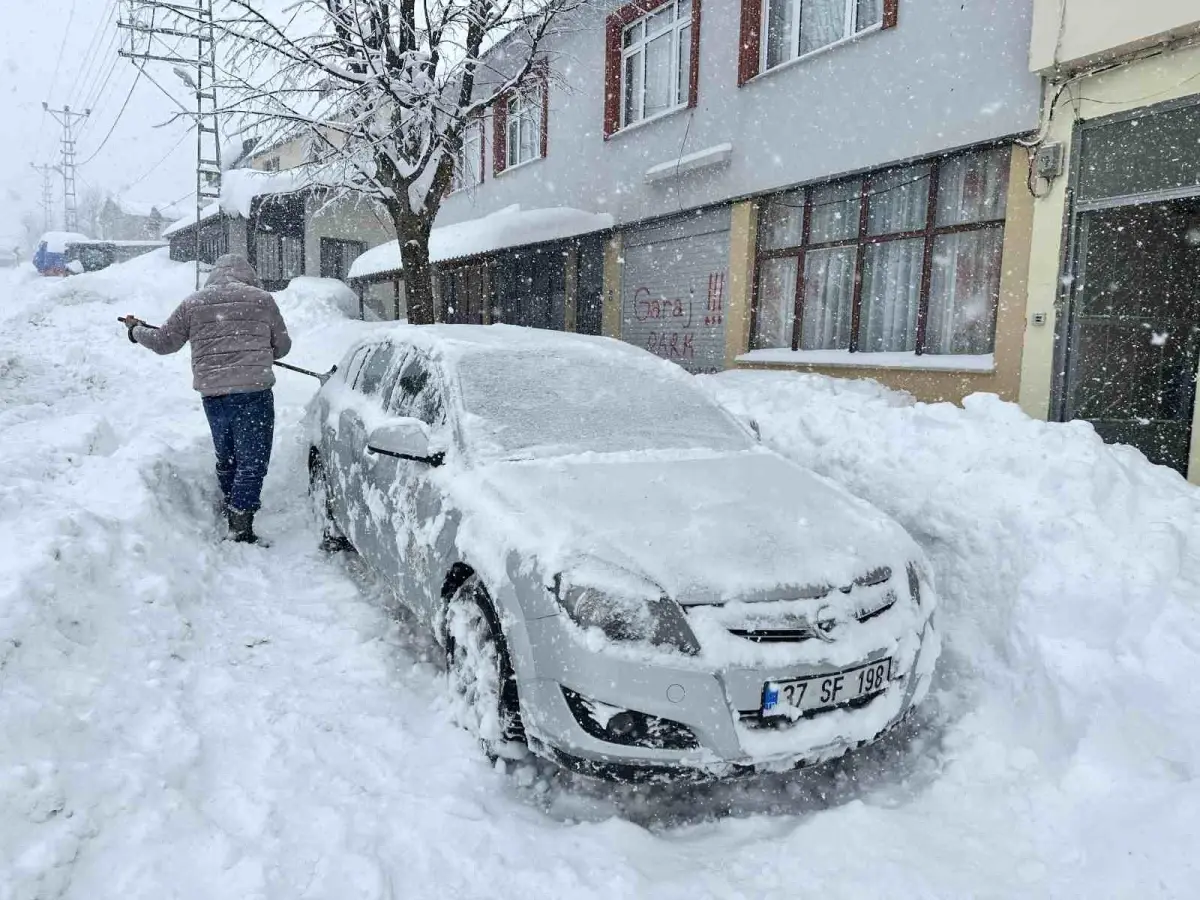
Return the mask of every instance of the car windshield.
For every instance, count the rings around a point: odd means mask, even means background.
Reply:
[[[605,453],[646,451],[655,449],[738,451],[752,447],[753,440],[700,390],[649,365],[632,365],[604,357],[555,358],[533,353],[471,355],[461,362],[459,369],[469,443],[476,454],[493,457],[536,457],[590,452]]]

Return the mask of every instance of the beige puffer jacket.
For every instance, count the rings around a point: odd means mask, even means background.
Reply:
[[[289,353],[291,341],[281,314],[272,295],[262,289],[257,273],[245,258],[229,253],[218,258],[204,288],[186,298],[159,329],[134,327],[132,338],[159,354],[175,353],[190,341],[192,354],[193,387],[205,397],[264,390],[274,386],[273,362]]]

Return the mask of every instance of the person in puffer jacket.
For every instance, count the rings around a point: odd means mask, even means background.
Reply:
[[[200,393],[216,451],[216,469],[232,540],[255,544],[254,516],[261,506],[261,491],[270,460],[274,424],[273,363],[288,354],[292,343],[274,297],[263,289],[256,271],[245,258],[229,253],[218,258],[204,288],[186,298],[159,329],[150,328],[134,316],[123,317],[130,340],[163,355],[176,352],[191,342],[193,386]]]

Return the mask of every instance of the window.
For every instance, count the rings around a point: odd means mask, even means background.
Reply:
[[[256,235],[256,268],[261,279],[265,282],[275,282],[287,280],[304,275],[304,251],[303,242],[300,237],[259,231]]]
[[[622,39],[622,108],[621,125],[625,126],[686,105],[689,94],[692,48],[691,44],[692,16],[690,0],[672,0],[624,28]]]
[[[391,344],[385,344],[376,348],[363,367],[358,377],[355,389],[366,395],[375,395],[379,393],[385,377],[396,358],[396,350]]]
[[[984,354],[992,352],[1001,270],[1001,257],[1009,166],[1009,148],[995,147],[790,192],[771,198],[760,212],[759,255],[753,347],[943,354]]]
[[[636,0],[610,15],[607,22],[605,136],[610,136],[619,129],[676,109],[695,105],[697,101],[700,0]]]
[[[263,164],[263,171],[274,172],[280,171],[281,161],[279,155],[266,160]]]
[[[542,154],[542,140],[544,85],[539,83],[519,90],[510,95],[505,104],[506,151],[505,168],[510,168],[540,158]]]
[[[475,188],[483,181],[484,141],[483,126],[481,121],[471,121],[464,126],[462,145],[455,157],[454,171],[451,182],[451,190],[456,191]]]
[[[898,0],[741,0],[742,6],[738,80],[742,85],[760,73],[849,39],[866,31],[896,27],[898,17]]]
[[[398,415],[418,419],[433,428],[444,420],[444,406],[437,380],[433,377],[427,362],[414,353],[403,366],[396,388],[391,398],[390,411]]]

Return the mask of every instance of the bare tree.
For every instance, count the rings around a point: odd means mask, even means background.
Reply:
[[[267,129],[296,136],[309,134],[314,150],[314,178],[322,185],[358,191],[385,206],[399,238],[410,322],[431,323],[435,318],[429,239],[435,217],[452,181],[465,127],[541,71],[546,37],[567,14],[587,0],[291,0],[272,12],[261,0],[224,0],[214,24],[223,55],[217,86],[225,121],[240,131]]]
[[[79,227],[83,233],[93,238],[105,238],[110,236],[102,233],[102,227],[101,214],[106,203],[112,195],[108,190],[92,185],[85,185],[80,192],[77,207],[77,215]]]

